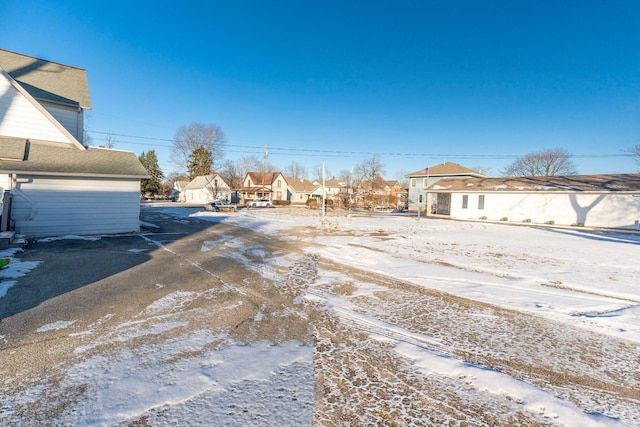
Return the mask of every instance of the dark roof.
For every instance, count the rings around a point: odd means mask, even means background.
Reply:
[[[256,185],[270,185],[282,174],[279,172],[267,172],[263,174],[262,172],[248,172],[248,174],[251,178],[252,182]],[[285,180],[286,182],[286,177]]]
[[[296,178],[288,177],[290,178],[285,178],[289,186],[295,191],[299,193],[304,192],[312,192],[316,190],[319,186],[319,184],[315,184],[308,180],[303,178]]]
[[[3,148],[0,152],[0,173],[20,173],[40,175],[89,176],[102,176],[140,178],[148,178],[147,172],[133,152],[90,147],[86,150],[82,150],[72,145],[39,141],[32,141],[16,138],[0,137],[0,144]]]
[[[404,175],[408,177],[433,176],[441,176],[464,175],[470,175],[480,177],[486,176],[485,175],[477,171],[467,168],[456,163],[448,162],[431,167],[428,167],[412,173]]]
[[[86,69],[61,64],[2,49],[0,49],[0,66],[32,96],[37,99],[81,107],[85,109],[91,109],[91,104]]]
[[[585,192],[640,192],[640,174],[604,174],[599,175],[554,176],[544,177],[515,177],[493,178],[442,178],[427,189],[435,191],[476,192]]]

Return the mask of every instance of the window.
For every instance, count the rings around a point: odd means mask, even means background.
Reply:
[[[479,195],[478,198],[478,208],[479,210],[483,210],[484,209],[485,195]]]
[[[412,189],[414,187],[416,187],[416,180],[415,178],[411,178],[410,182],[411,184]]]
[[[423,202],[423,194],[419,194],[419,200],[418,200],[421,205]]]
[[[428,187],[428,178],[424,178],[423,181],[423,187],[426,188]]]
[[[277,183],[277,188],[281,188],[281,180],[278,180]]]
[[[462,209],[467,209],[468,207],[468,195],[463,195],[462,198]]]

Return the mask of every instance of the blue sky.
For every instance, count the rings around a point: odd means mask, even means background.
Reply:
[[[0,10],[0,47],[33,56],[87,69],[93,106],[87,126],[97,146],[108,131],[116,135],[116,148],[140,152],[155,149],[165,174],[177,169],[169,159],[171,140],[180,126],[196,122],[218,124],[227,135],[226,159],[252,155],[262,158],[262,146],[268,145],[270,163],[283,168],[294,160],[310,170],[323,163],[333,175],[379,153],[389,179],[449,160],[470,167],[480,167],[496,177],[515,156],[551,148],[564,148],[573,154],[580,173],[630,173],[640,169],[624,151],[640,141],[640,3],[633,1],[450,1],[198,1],[56,1],[4,0]]]

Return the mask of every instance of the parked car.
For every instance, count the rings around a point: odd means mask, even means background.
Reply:
[[[219,200],[215,201],[205,204],[205,210],[215,212],[235,212],[238,206],[232,204],[225,200]]]
[[[254,199],[247,204],[248,207],[272,207],[272,204],[270,200],[266,199]]]

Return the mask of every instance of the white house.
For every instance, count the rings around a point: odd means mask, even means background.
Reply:
[[[7,229],[29,236],[45,236],[67,234],[95,234],[139,231],[140,193],[140,180],[148,174],[133,152],[83,146],[84,122],[84,109],[90,107],[86,70],[68,66],[0,49],[0,191],[6,204],[10,204],[10,210],[0,222]]]
[[[188,203],[196,203],[205,204],[217,200],[230,200],[231,194],[231,190],[229,186],[222,178],[219,174],[213,173],[212,174],[199,176],[193,179],[184,189],[184,201]]]
[[[428,167],[412,173],[405,175],[409,180],[408,199],[409,209],[427,209],[427,213],[440,213],[441,209],[447,211],[446,200],[439,200],[437,193],[428,192],[426,189],[442,178],[459,178],[486,177],[481,173],[452,162],[446,162],[432,167]]]
[[[241,200],[245,204],[254,199],[266,199],[271,200],[274,205],[280,203],[286,203],[288,195],[288,184],[286,179],[281,172],[248,172],[243,180],[242,187],[237,190],[238,196]]]
[[[311,198],[322,199],[322,187],[321,185],[303,178],[286,178],[288,185],[288,199],[293,204],[305,204]]]
[[[174,182],[174,184],[172,192],[172,200],[178,202],[186,202],[185,191],[186,188],[189,183],[188,181],[182,180],[178,180]]]
[[[552,223],[558,225],[577,225],[591,227],[618,228],[640,230],[640,174],[610,174],[605,175],[556,176],[548,177],[442,179],[429,187],[428,191],[438,194],[438,200],[446,200],[447,211],[441,210],[441,214],[460,219],[484,219],[531,223]]]

